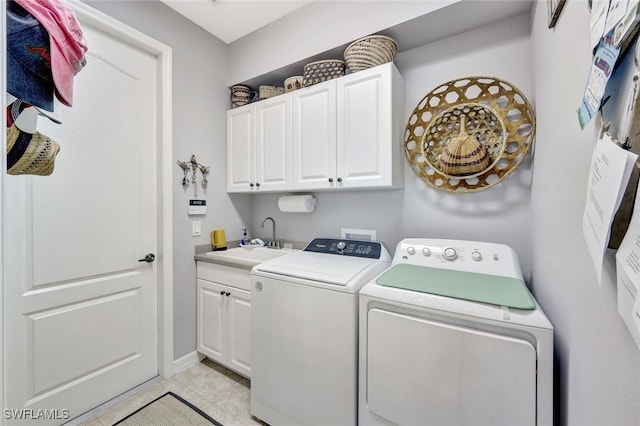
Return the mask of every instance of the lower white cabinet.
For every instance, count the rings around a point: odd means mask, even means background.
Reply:
[[[250,378],[251,368],[250,321],[251,311],[250,270],[219,264],[204,262],[197,262],[197,350],[209,358],[245,376]]]

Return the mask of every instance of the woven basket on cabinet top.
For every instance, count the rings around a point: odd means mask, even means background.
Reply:
[[[284,87],[274,86],[261,85],[259,88],[259,99],[262,100],[266,99],[285,93],[285,91]]]
[[[352,43],[345,49],[344,56],[347,65],[352,72],[355,72],[380,65],[385,63],[394,61],[397,50],[397,43],[392,38],[381,35],[371,35],[357,40]]]
[[[284,80],[285,93],[286,93],[299,89],[303,87],[303,76],[292,76]]]
[[[333,60],[323,60],[309,63],[304,66],[303,73],[303,86],[307,87],[318,83],[343,76],[345,73],[346,65],[344,61],[332,59]]]

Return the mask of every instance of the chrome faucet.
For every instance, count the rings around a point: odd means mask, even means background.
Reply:
[[[272,224],[272,238],[269,245],[271,246],[275,246],[279,248],[277,243],[276,234],[276,227],[275,220],[271,217],[266,217],[262,222],[260,226],[262,228],[264,228],[265,223],[267,220],[271,220]]]

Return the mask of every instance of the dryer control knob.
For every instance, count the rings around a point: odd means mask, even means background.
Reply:
[[[445,248],[442,255],[445,260],[452,261],[456,259],[457,257],[457,252],[455,248],[450,247],[446,248]]]
[[[425,257],[427,257],[431,255],[431,252],[429,248],[428,247],[424,247],[426,248],[423,248],[422,252]]]
[[[482,256],[480,252],[476,250],[471,253],[471,258],[475,261],[480,261],[482,260]]]
[[[410,245],[407,249],[407,253],[410,255],[414,255],[415,253],[415,248],[411,246]]]

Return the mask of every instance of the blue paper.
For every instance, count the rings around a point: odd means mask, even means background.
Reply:
[[[620,49],[614,46],[611,37],[608,36],[603,38],[600,42],[592,63],[582,102],[577,112],[579,121],[581,128],[585,127],[593,117],[600,109],[603,96],[608,82],[620,52]]]

